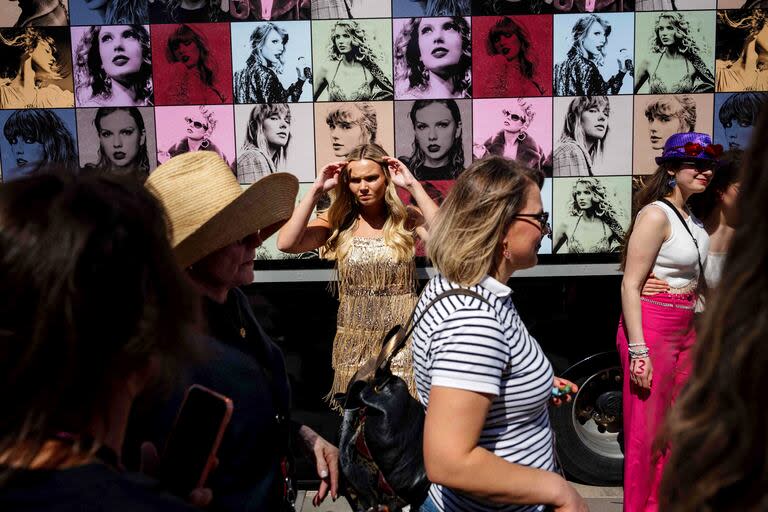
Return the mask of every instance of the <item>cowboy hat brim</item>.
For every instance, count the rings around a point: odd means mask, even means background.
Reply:
[[[177,260],[182,267],[187,267],[212,253],[261,229],[288,220],[293,212],[299,187],[298,180],[294,175],[287,173],[275,173],[262,178],[246,189],[237,197],[194,231],[177,243],[174,249]]]

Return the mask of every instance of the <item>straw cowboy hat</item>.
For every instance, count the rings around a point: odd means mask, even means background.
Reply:
[[[187,267],[219,249],[271,225],[289,219],[293,211],[298,190],[298,179],[289,173],[276,173],[264,177],[243,191],[228,164],[217,154],[210,151],[196,151],[182,154],[172,158],[152,172],[146,182],[146,187],[164,206],[170,227],[172,244],[177,260],[182,267]]]

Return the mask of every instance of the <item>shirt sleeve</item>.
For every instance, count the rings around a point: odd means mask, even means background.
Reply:
[[[510,351],[504,329],[494,314],[488,311],[459,309],[450,314],[434,330],[431,337],[431,365],[430,374],[432,386],[440,386],[491,394],[497,397],[500,393],[502,374],[509,365]]]

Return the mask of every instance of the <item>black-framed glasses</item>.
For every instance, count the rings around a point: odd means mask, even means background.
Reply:
[[[538,221],[543,235],[552,238],[552,229],[549,223],[549,212],[542,212],[535,214],[517,214],[512,217],[515,218],[523,218],[524,220],[530,218]]]
[[[187,124],[191,124],[197,129],[202,129],[200,128],[207,130],[208,126],[198,121],[192,119],[188,117],[184,117]]]
[[[524,122],[525,121],[523,117],[517,114],[511,112],[508,110],[504,109],[503,108],[502,113],[504,116],[512,121],[520,122]]]

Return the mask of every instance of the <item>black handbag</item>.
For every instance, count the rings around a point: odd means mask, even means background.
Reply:
[[[366,362],[351,379],[345,395],[338,399],[344,406],[339,445],[339,460],[346,486],[345,495],[355,512],[398,511],[410,503],[412,510],[417,510],[426,498],[430,485],[424,465],[422,445],[425,413],[423,405],[409,394],[407,384],[400,378],[392,374],[390,367],[391,360],[405,345],[415,326],[427,311],[440,300],[448,296],[463,295],[474,297],[487,304],[487,300],[475,291],[464,289],[451,289],[440,294],[430,302],[414,322],[414,311],[405,326],[395,326],[384,337],[379,355]]]

